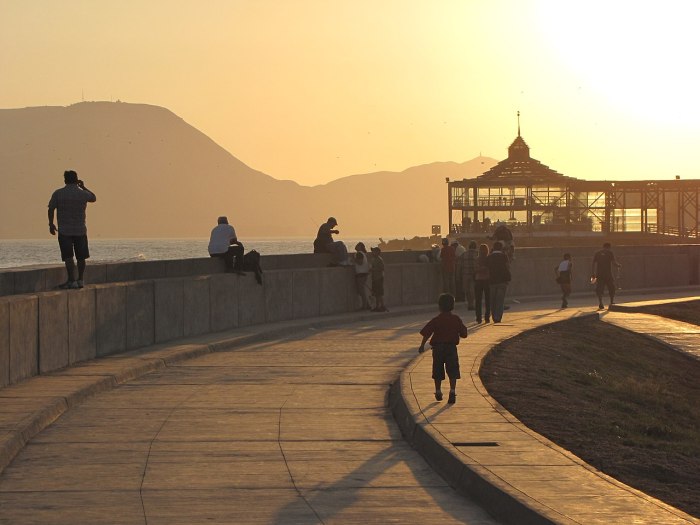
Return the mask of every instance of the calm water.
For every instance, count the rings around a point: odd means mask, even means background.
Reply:
[[[207,257],[208,238],[195,238],[191,239],[90,239],[90,262],[118,262],[140,260],[157,260]],[[61,264],[59,248],[56,238],[36,240],[0,240],[0,268],[6,268],[52,264]],[[292,238],[294,239],[250,239],[243,241],[246,251],[254,249],[264,255],[311,253],[313,249],[313,239]],[[342,239],[350,251],[360,239],[369,247],[377,245],[379,241],[375,238],[357,239]]]

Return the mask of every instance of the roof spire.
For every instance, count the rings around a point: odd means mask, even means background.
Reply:
[[[517,113],[518,129],[518,136],[519,138],[521,134],[520,131],[520,112],[518,109]]]

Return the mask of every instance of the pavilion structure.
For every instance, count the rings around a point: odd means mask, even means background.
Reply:
[[[589,181],[566,176],[530,157],[530,149],[520,134],[520,126],[518,122],[518,135],[508,149],[508,157],[475,179],[448,181],[449,225],[451,234],[491,231],[495,222],[506,222],[510,228],[523,233],[550,235],[591,235],[631,233],[668,236],[693,242],[699,240],[700,206],[700,180],[682,180],[678,177],[670,180],[616,181]]]

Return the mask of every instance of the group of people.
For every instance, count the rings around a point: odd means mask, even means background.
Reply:
[[[364,243],[360,242],[355,245],[356,252],[353,258],[355,277],[356,289],[361,301],[361,310],[369,310],[377,312],[384,312],[388,311],[384,303],[384,277],[385,265],[382,257],[380,247],[371,247],[371,258],[367,251]],[[374,308],[371,305],[369,299],[370,295],[374,298],[375,302]],[[367,284],[371,277],[371,287]]]
[[[469,310],[476,310],[476,322],[481,323],[482,295],[485,302],[485,318],[488,323],[490,314],[496,324],[501,321],[505,294],[510,279],[509,258],[500,240],[495,242],[491,251],[486,244],[481,244],[477,250],[476,241],[470,241],[467,249],[457,255],[455,243],[451,245],[445,240],[440,254],[443,265],[444,287],[451,286],[450,273],[454,273],[452,265],[457,257],[464,258],[464,284]],[[468,331],[461,318],[453,313],[455,302],[454,293],[441,293],[438,299],[439,314],[428,322],[419,333],[423,337],[417,352],[423,353],[428,339],[432,350],[432,377],[435,387],[434,397],[438,402],[443,400],[442,383],[447,376],[449,383],[448,405],[456,403],[456,382],[461,378],[457,348],[460,339],[468,337]],[[616,285],[613,269],[622,267],[612,252],[610,243],[606,242],[593,257],[591,283],[595,284],[600,310],[604,310],[603,295],[607,288],[610,298],[610,305],[614,304]],[[555,267],[556,281],[562,289],[562,308],[566,308],[571,290],[573,263],[571,253],[564,253],[562,261]]]
[[[499,240],[495,241],[491,249],[487,244],[482,244],[477,248],[476,241],[470,241],[466,249],[456,241],[451,244],[445,238],[440,253],[440,261],[442,266],[443,292],[457,297],[457,283],[460,283],[460,296],[463,292],[469,310],[475,311],[475,318],[477,323],[488,322],[501,323],[505,308],[505,298],[508,285],[511,280],[510,263],[511,259],[506,252],[503,242]]]
[[[443,291],[455,298],[457,294],[457,282],[464,294],[469,310],[475,311],[476,321],[500,323],[505,309],[505,296],[511,278],[510,265],[513,258],[513,236],[506,226],[500,224],[491,238],[494,242],[491,250],[485,243],[477,247],[476,241],[470,241],[466,249],[455,240],[450,244],[445,238],[441,249],[436,246],[424,257],[429,260],[439,259],[442,265]],[[96,195],[86,187],[75,171],[69,169],[63,173],[65,186],[54,191],[48,204],[49,233],[57,236],[62,260],[66,266],[67,280],[59,289],[83,288],[86,260],[90,257],[86,223],[86,204],[96,202]],[[349,259],[345,243],[333,240],[333,235],[338,234],[336,218],[330,217],[319,228],[314,244],[314,253],[329,253],[333,256],[332,265],[354,266],[357,291],[362,303],[361,308],[377,311],[387,311],[384,301],[384,264],[379,246],[371,248],[371,257],[362,242],[355,245],[356,254]],[[244,247],[226,216],[220,216],[211,233],[208,249],[210,256],[223,258],[226,271],[243,275]],[[613,269],[621,266],[612,252],[610,243],[606,242],[593,257],[591,283],[595,284],[600,310],[604,309],[603,294],[607,288],[611,306],[614,302],[616,286]],[[567,308],[573,274],[573,261],[570,253],[565,253],[562,260],[555,268],[556,280],[562,291],[562,308]],[[377,303],[371,309],[369,299],[370,293]],[[256,277],[261,273],[257,264]],[[367,283],[371,276],[371,288]]]
[[[354,266],[357,293],[361,300],[361,309],[382,312],[388,311],[384,303],[384,273],[385,267],[380,248],[376,247],[371,247],[371,255],[367,251],[365,244],[360,242],[355,245],[355,254],[349,258],[347,248],[343,242],[334,240],[332,236],[340,233],[336,228],[338,224],[335,217],[330,217],[319,228],[316,238],[313,243],[314,253],[327,253],[332,255],[330,266]],[[370,304],[370,294],[376,302],[373,308]],[[371,277],[371,287],[367,284]]]
[[[609,299],[609,306],[614,304],[615,295],[617,287],[615,276],[615,270],[619,270],[622,265],[616,259],[609,242],[605,242],[600,250],[595,253],[593,259],[592,263],[590,283],[595,285],[595,291],[599,302],[598,309],[605,310],[603,299],[604,294],[607,288]],[[570,253],[565,253],[561,261],[555,268],[555,280],[560,286],[562,293],[562,300],[561,307],[564,308],[568,307],[568,298],[571,293],[571,284],[573,276],[573,261]]]
[[[513,259],[513,248],[512,235],[508,235],[504,240],[496,240],[491,248],[486,244],[477,245],[472,239],[466,249],[456,240],[450,243],[448,239],[443,239],[442,249],[430,255],[441,262],[442,270],[442,292],[452,295],[455,299],[463,295],[469,310],[475,311],[476,323],[489,322],[500,323],[505,309],[505,297],[511,278],[510,266]],[[614,269],[622,267],[611,250],[611,244],[606,242],[593,258],[590,283],[594,284],[600,310],[606,309],[602,298],[607,289],[610,304],[614,303],[616,287]],[[555,268],[555,279],[562,291],[561,308],[567,308],[573,276],[573,260],[570,253],[565,253],[561,261]]]

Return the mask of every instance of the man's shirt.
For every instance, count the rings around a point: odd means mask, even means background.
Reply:
[[[96,198],[93,193],[82,189],[76,184],[66,184],[66,186],[57,190],[53,193],[48,205],[49,209],[56,209],[57,214],[58,230],[60,235],[79,236],[86,235],[87,231],[86,224],[86,207],[88,202],[95,202]]]
[[[599,277],[612,277],[612,266],[615,261],[615,257],[612,251],[604,249],[597,252],[594,256],[594,265],[596,269],[596,275]]]
[[[236,233],[234,228],[229,224],[218,224],[212,231],[208,248],[209,254],[223,254],[227,252],[229,248],[231,239],[236,238]]]

